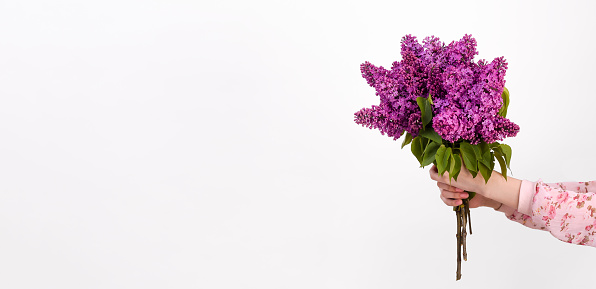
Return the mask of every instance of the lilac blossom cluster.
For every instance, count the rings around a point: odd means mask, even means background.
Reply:
[[[401,52],[402,60],[393,63],[391,69],[375,66],[368,62],[361,65],[362,75],[380,98],[380,105],[365,108],[355,113],[355,122],[366,127],[378,129],[384,134],[397,139],[405,132],[409,132],[413,137],[417,136],[422,128],[421,113],[416,101],[418,97],[432,97],[433,118],[432,127],[443,139],[453,143],[462,139],[476,145],[482,141],[489,143],[515,136],[519,130],[519,126],[498,114],[503,104],[501,95],[504,89],[507,63],[503,57],[495,58],[490,64],[484,60],[473,61],[474,56],[478,54],[476,47],[476,40],[469,35],[465,35],[462,39],[446,45],[434,36],[426,37],[421,45],[414,36],[406,35],[401,39]]]

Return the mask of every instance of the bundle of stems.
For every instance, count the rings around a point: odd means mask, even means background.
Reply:
[[[463,260],[467,262],[466,237],[467,236],[466,229],[467,224],[469,227],[470,236],[472,234],[471,219],[469,203],[468,199],[464,199],[462,205],[456,206],[452,209],[456,212],[457,226],[457,231],[456,235],[457,243],[457,261],[456,280],[461,280],[461,269],[462,253],[463,255]]]

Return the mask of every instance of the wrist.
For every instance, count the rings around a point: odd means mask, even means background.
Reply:
[[[483,204],[483,206],[497,210],[502,206],[502,203],[499,202],[491,199],[486,198],[485,204]]]
[[[497,206],[500,206],[500,204],[513,208],[517,208],[518,206],[520,188],[521,184],[521,180],[510,177],[505,178],[499,173],[494,170],[488,182],[484,185],[481,192],[484,196],[497,202]]]
[[[476,176],[473,180],[473,191],[481,195],[490,199],[491,199],[489,195],[490,191],[488,188],[488,184],[480,172],[478,172]],[[493,173],[490,178],[489,181],[494,179],[495,175],[494,176],[495,171],[493,171]]]

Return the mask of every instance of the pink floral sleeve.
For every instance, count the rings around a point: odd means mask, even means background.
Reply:
[[[520,223],[531,228],[548,231],[555,237],[562,241],[575,244],[592,246],[596,247],[596,197],[596,181],[584,182],[544,183],[540,180],[535,183],[523,180],[520,192],[519,206],[517,210],[505,206],[499,210],[505,213],[509,219]]]

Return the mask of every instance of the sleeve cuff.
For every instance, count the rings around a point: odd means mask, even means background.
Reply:
[[[534,195],[536,191],[536,187],[537,183],[528,181],[523,179],[520,188],[518,206],[517,210],[521,213],[527,215],[532,216],[532,200]]]

